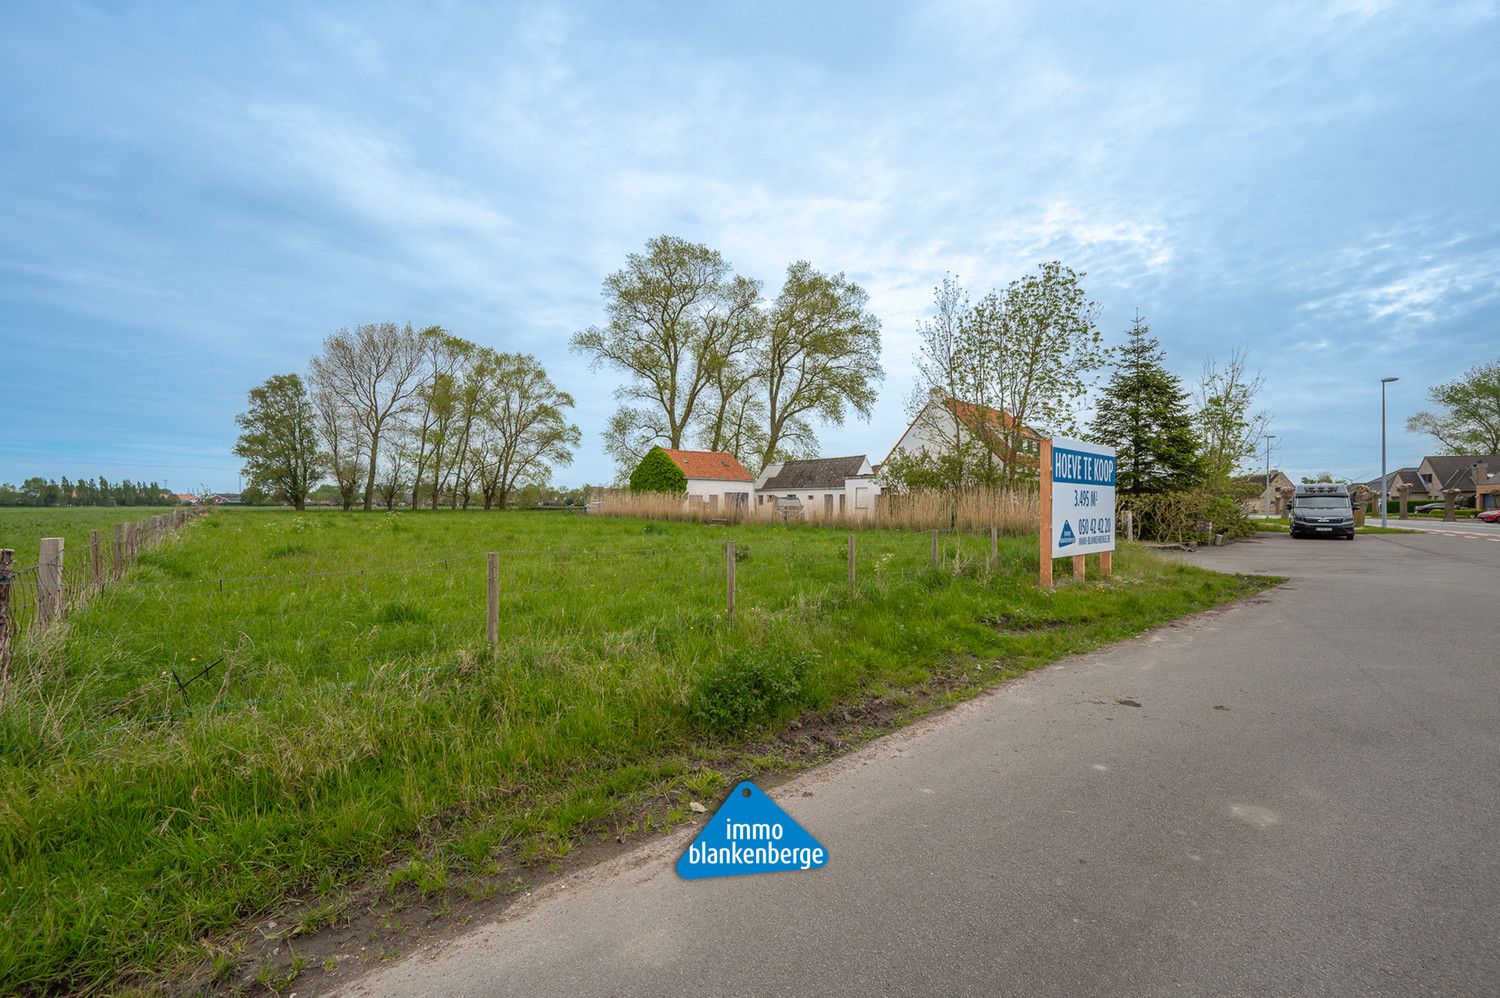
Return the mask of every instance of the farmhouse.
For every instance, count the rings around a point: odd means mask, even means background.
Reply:
[[[652,464],[660,461],[659,455],[664,455],[679,470],[686,481],[684,490],[690,503],[703,503],[711,510],[749,509],[755,479],[730,452],[684,450],[654,447],[642,460],[632,477],[632,487],[636,487],[637,477]]]
[[[953,451],[956,443],[965,447],[977,443],[987,448],[996,467],[1001,467],[1013,456],[1007,452],[1015,448],[1014,460],[1034,466],[1039,452],[1040,435],[1030,428],[1022,426],[1017,431],[1015,420],[1008,414],[999,410],[944,397],[935,391],[927,404],[916,416],[891,451],[887,463],[898,455],[916,456],[922,453],[937,457]]]
[[[874,515],[876,498],[882,490],[874,478],[875,471],[865,454],[850,456],[774,462],[763,471],[755,486],[758,512],[778,509],[784,513],[795,511],[805,518],[813,520],[845,516],[867,518]]]

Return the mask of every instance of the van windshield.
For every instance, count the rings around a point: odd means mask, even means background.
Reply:
[[[1299,508],[1342,509],[1350,508],[1350,499],[1341,497],[1300,497],[1295,500],[1295,506]]]

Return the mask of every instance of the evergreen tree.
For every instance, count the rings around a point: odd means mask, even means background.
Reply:
[[[1166,369],[1164,354],[1158,341],[1149,335],[1150,325],[1137,313],[1090,427],[1091,440],[1117,448],[1117,489],[1123,494],[1174,491],[1201,483],[1202,467],[1186,394],[1179,379]]]

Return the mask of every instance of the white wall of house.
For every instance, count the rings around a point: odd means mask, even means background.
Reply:
[[[735,481],[716,479],[687,479],[687,491],[690,501],[702,502],[711,508],[731,508],[737,500],[748,505],[753,503],[754,483],[747,481]]]
[[[794,498],[800,503],[803,517],[810,520],[857,516],[862,518],[873,516],[875,509],[875,497],[881,493],[881,486],[874,480],[872,465],[865,459],[858,476],[848,477],[837,487],[790,489],[772,489],[767,486],[770,480],[776,477],[784,466],[784,462],[776,462],[768,466],[757,479],[754,503],[761,515],[774,515],[777,499]]]

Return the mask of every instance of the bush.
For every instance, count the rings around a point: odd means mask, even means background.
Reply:
[[[688,712],[694,723],[704,730],[723,733],[771,720],[802,703],[809,660],[805,653],[770,647],[746,647],[734,651],[699,674],[689,699]]]
[[[653,447],[643,458],[630,477],[630,488],[633,493],[649,492],[656,493],[682,494],[686,492],[687,484],[685,474],[661,447]]]
[[[1210,521],[1214,533],[1221,533],[1228,537],[1248,536],[1254,532],[1254,524],[1235,500],[1211,489],[1202,488],[1193,490],[1120,496],[1118,512],[1133,511],[1138,533],[1144,539],[1167,542],[1208,541],[1210,537],[1197,529],[1197,521]]]

